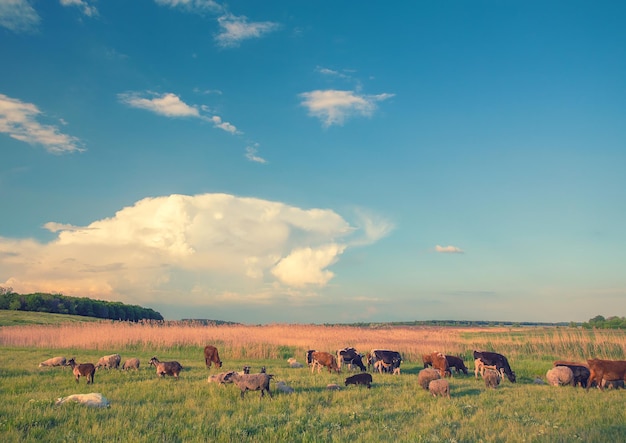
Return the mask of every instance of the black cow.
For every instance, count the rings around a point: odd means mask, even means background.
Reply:
[[[349,348],[344,348],[337,351],[337,359],[340,369],[343,364],[347,364],[350,368],[353,364],[358,367],[363,371],[367,370],[365,366],[362,361],[362,356],[352,347],[347,347]]]
[[[498,353],[486,351],[478,351],[474,350],[474,360],[479,359],[486,365],[495,365],[498,371],[503,370],[506,375],[511,382],[516,382],[516,375],[512,370],[510,366],[506,357]]]
[[[367,356],[368,368],[373,365],[378,361],[382,361],[387,372],[395,373],[393,372],[399,368],[402,361],[402,358],[399,352],[395,351],[387,350],[373,349]]]
[[[574,377],[573,384],[576,387],[579,383],[581,387],[586,388],[587,384],[590,374],[590,369],[582,364],[576,364],[569,362],[556,361],[553,366],[564,366],[569,367],[572,371]]]

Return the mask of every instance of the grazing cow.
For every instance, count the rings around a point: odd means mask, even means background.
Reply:
[[[590,373],[586,389],[588,390],[594,381],[601,390],[604,390],[603,380],[610,381],[626,380],[626,361],[620,360],[589,359],[587,362],[589,367]]]
[[[217,348],[208,344],[204,349],[204,354],[206,366],[209,370],[211,367],[211,363],[215,363],[216,367],[220,368],[222,367],[222,363],[219,357],[219,354]]]
[[[431,381],[428,386],[429,392],[435,397],[440,396],[450,398],[450,387],[448,381],[443,379],[437,379]]]
[[[586,364],[586,363],[571,362],[563,361],[555,361],[553,365],[555,367],[559,366],[563,366],[567,367],[571,369],[574,376],[573,385],[578,387],[579,383],[581,387],[586,388],[588,379],[589,379],[590,371]]]
[[[56,400],[55,405],[61,405],[68,402],[72,402],[81,404],[90,407],[109,407],[110,405],[109,401],[100,393],[89,393],[87,394],[75,394],[65,397],[61,397]]]
[[[441,377],[438,371],[434,369],[430,368],[425,368],[420,371],[418,375],[418,383],[423,389],[428,390],[429,384],[434,380],[440,379]]]
[[[345,378],[345,386],[352,385],[350,384],[357,385],[365,385],[368,389],[371,388],[372,378],[371,374],[363,372],[365,373],[361,373]]]
[[[502,377],[502,373],[496,370],[491,369],[487,369],[482,375],[485,382],[485,386],[488,388],[497,388],[500,383]]]
[[[55,357],[48,359],[44,361],[39,364],[39,367],[53,367],[60,366],[64,367],[67,365],[66,358],[61,356],[57,357]]]
[[[442,378],[448,375],[452,376],[449,367],[448,362],[445,355],[439,352],[433,352],[431,356],[432,365],[434,369],[438,370]]]
[[[178,379],[180,371],[184,368],[176,361],[160,362],[156,356],[153,356],[150,361],[150,365],[155,366],[156,370],[156,374],[160,377],[167,375],[173,376],[176,379]]]
[[[551,386],[570,385],[575,386],[574,381],[574,375],[572,370],[567,366],[555,366],[547,371],[546,378],[548,382]]]
[[[466,375],[468,374],[468,370],[464,363],[464,362],[460,357],[449,355],[445,355],[446,360],[447,360],[450,371],[451,371],[453,367],[458,375],[461,371]]]
[[[96,365],[96,369],[103,367],[106,369],[118,369],[122,357],[118,354],[112,354],[110,355],[104,356],[99,359]]]
[[[370,366],[374,366],[377,361],[381,361],[385,364],[383,365],[388,372],[395,373],[397,368],[399,368],[402,361],[402,358],[399,352],[387,350],[374,349],[369,353],[367,355],[368,369],[369,371]]]
[[[351,347],[347,347],[337,351],[337,359],[339,368],[341,368],[343,364],[347,364],[349,369],[352,369],[353,366],[357,366],[359,368],[363,371],[367,370],[362,361],[362,356],[357,352],[355,348]]]
[[[256,374],[241,374],[234,372],[228,375],[225,380],[227,381],[231,381],[239,387],[241,391],[241,398],[243,399],[246,391],[252,391],[261,390],[261,399],[266,391],[271,399],[272,395],[270,389],[270,382],[272,375],[262,373]]]
[[[485,351],[480,351],[474,350],[474,360],[479,359],[486,365],[495,365],[497,370],[499,371],[503,370],[504,373],[511,382],[516,382],[516,375],[512,370],[506,357],[501,354],[493,352]]]
[[[72,369],[73,373],[75,377],[76,383],[79,383],[79,379],[81,376],[86,377],[87,384],[93,384],[94,380],[94,375],[96,370],[95,366],[91,363],[85,363],[77,364],[74,358],[71,358],[67,363]]]
[[[140,366],[140,360],[137,358],[130,358],[125,361],[122,367],[123,370],[133,369],[138,370]]]
[[[320,352],[315,351],[311,355],[313,360],[312,369],[312,373],[317,365],[318,370],[318,374],[320,372],[322,367],[327,367],[330,374],[333,370],[339,373],[341,369],[338,367],[337,362],[335,356],[329,353],[320,351]]]

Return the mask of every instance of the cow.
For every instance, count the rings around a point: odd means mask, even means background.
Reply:
[[[180,371],[183,369],[179,362],[175,361],[162,362],[158,360],[159,359],[155,356],[151,358],[151,359],[149,364],[155,366],[157,375],[160,377],[167,375],[173,376],[174,378],[178,379]]]
[[[368,389],[371,388],[372,378],[371,374],[367,373],[360,373],[349,377],[345,378],[345,386],[352,385],[350,384],[357,385],[362,385],[367,386]]]
[[[588,359],[587,363],[589,367],[590,373],[587,383],[586,389],[588,390],[594,381],[600,389],[604,391],[603,380],[610,382],[613,381],[626,380],[626,361],[619,360]]]
[[[212,363],[215,363],[216,367],[220,368],[222,367],[222,363],[219,357],[218,351],[216,347],[210,345],[206,345],[204,349],[204,353],[205,361],[207,369],[210,369]]]
[[[90,363],[86,363],[76,364],[74,357],[67,361],[67,365],[71,367],[74,375],[76,383],[79,383],[79,379],[81,376],[86,377],[87,384],[93,384],[94,380],[94,376],[96,371],[94,364]]]
[[[341,368],[343,364],[347,364],[350,370],[353,366],[357,366],[360,369],[365,372],[367,370],[363,363],[361,355],[357,352],[355,348],[351,347],[347,347],[337,351],[337,359],[339,368]]]
[[[431,367],[432,367],[432,354],[422,354],[422,358],[424,369]]]
[[[579,383],[581,387],[586,388],[588,379],[589,379],[590,371],[586,363],[573,362],[565,361],[555,361],[553,364],[554,367],[561,366],[565,366],[571,369],[574,377],[573,385],[578,387]]]
[[[445,355],[450,371],[451,371],[453,367],[458,375],[461,371],[462,372],[466,375],[468,374],[468,370],[464,363],[464,362],[460,357],[449,355]]]
[[[313,361],[312,368],[313,373],[316,367],[320,373],[322,367],[327,367],[330,374],[333,370],[340,374],[341,371],[339,367],[335,356],[327,352],[319,351],[315,351],[310,355]]]
[[[503,372],[511,382],[516,382],[516,377],[515,372],[513,372],[506,357],[501,354],[493,352],[485,351],[480,351],[474,350],[474,360],[479,359],[486,365],[495,365],[497,370]]]
[[[400,353],[396,351],[376,349],[374,349],[369,353],[367,355],[368,369],[369,371],[370,366],[374,366],[377,361],[381,361],[385,364],[383,365],[388,372],[395,373],[399,368],[402,361],[402,358]]]
[[[439,352],[433,352],[431,356],[432,367],[437,370],[438,370],[442,378],[449,375],[451,376],[451,372],[449,368],[448,362],[445,355]]]

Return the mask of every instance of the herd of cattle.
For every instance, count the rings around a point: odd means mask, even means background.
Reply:
[[[324,367],[330,372],[340,373],[344,367],[349,371],[356,370],[361,372],[345,378],[345,385],[363,385],[370,389],[372,382],[371,370],[379,373],[400,374],[400,368],[403,358],[398,351],[375,349],[365,354],[359,353],[354,347],[346,347],[334,353],[312,350],[307,351],[305,357],[307,366],[319,373]],[[615,360],[590,359],[585,362],[555,361],[552,368],[546,372],[547,383],[557,386],[562,385],[580,386],[587,389],[595,385],[601,390],[606,387],[623,388],[626,377],[626,361]],[[468,369],[461,357],[436,352],[422,355],[423,368],[418,375],[418,384],[435,395],[450,397],[450,388],[447,379],[452,377],[453,373],[468,375]],[[505,356],[495,352],[474,350],[474,378],[482,377],[487,387],[495,388],[505,376],[511,382],[516,383],[516,375]],[[242,371],[229,371],[209,376],[208,381],[220,384],[232,383],[240,387],[242,399],[247,391],[261,391],[261,398],[266,392],[271,398],[270,382],[274,375],[266,373],[264,366],[259,374],[249,374],[249,367],[245,366]],[[76,363],[74,358],[54,357],[40,363],[39,367],[52,366],[70,366],[76,382],[83,376],[88,384],[93,384],[96,370],[100,368],[113,369],[120,369],[121,357],[118,353],[101,357],[97,363]],[[178,361],[160,361],[155,355],[148,364],[155,367],[157,376],[162,377],[166,375],[178,378],[183,368]],[[222,367],[218,349],[208,344],[204,349],[205,365],[209,370],[213,364],[218,368]],[[121,365],[122,369],[139,369],[140,361],[136,358],[129,358]],[[277,385],[277,389],[284,392],[294,391],[281,380]],[[291,368],[300,368],[305,366],[292,357],[288,361]],[[328,385],[328,389],[338,389],[338,385]]]

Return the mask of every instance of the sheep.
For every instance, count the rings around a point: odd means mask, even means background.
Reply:
[[[67,366],[66,358],[62,356],[58,356],[60,357],[55,357],[48,359],[44,361],[39,364],[39,367],[53,367],[60,366],[64,367]]]
[[[231,381],[228,377],[234,373],[234,371],[227,371],[229,372],[224,372],[217,374],[209,376],[207,382],[210,383],[216,383],[222,385],[228,383],[232,383],[232,379]]]
[[[436,379],[429,382],[428,388],[429,392],[435,397],[440,396],[450,398],[450,388],[448,380],[442,379]]]
[[[87,380],[87,384],[93,384],[94,380],[94,375],[96,370],[95,366],[91,363],[85,363],[77,364],[74,358],[71,358],[67,363],[72,369],[75,379],[76,383],[79,383],[80,376],[84,376]]]
[[[556,366],[546,372],[546,378],[548,382],[551,386],[570,385],[574,386],[574,377],[573,372],[570,367],[564,366]]]
[[[342,388],[338,385],[333,383],[332,384],[328,384],[326,387],[327,390],[339,390]]]
[[[289,364],[290,368],[302,368],[303,366],[303,364],[296,361],[296,359],[292,357],[287,360],[288,364]]]
[[[130,358],[125,361],[122,367],[124,370],[133,369],[138,370],[140,366],[140,360],[137,358]]]
[[[118,354],[113,354],[104,356],[99,359],[96,365],[97,370],[101,367],[108,369],[112,369],[110,368],[116,369],[118,368],[122,357]]]
[[[485,382],[485,386],[488,388],[497,388],[500,383],[502,376],[501,372],[491,369],[486,369],[483,374],[483,378]]]
[[[428,390],[428,387],[431,381],[441,378],[439,371],[435,369],[430,368],[426,368],[421,370],[418,375],[418,383],[423,389]]]
[[[345,387],[351,384],[358,385],[362,385],[367,386],[368,389],[371,388],[372,378],[371,374],[367,373],[361,373],[345,378]]]
[[[294,389],[286,384],[286,382],[281,380],[277,382],[276,389],[281,392],[289,394],[294,392]]]
[[[78,403],[90,407],[110,407],[110,402],[100,393],[90,393],[86,394],[76,394],[70,395],[66,397],[59,397],[55,403],[58,406],[70,402]]]
[[[272,395],[270,389],[270,381],[272,377],[271,375],[262,373],[256,374],[240,374],[235,372],[227,376],[226,379],[231,381],[239,387],[241,391],[241,398],[243,399],[246,391],[252,391],[261,390],[261,399],[266,391],[271,399]]]
[[[160,377],[167,375],[173,376],[174,378],[178,379],[180,371],[184,368],[176,361],[160,362],[155,355],[150,361],[150,365],[155,366],[157,375]]]
[[[475,378],[478,379],[478,375],[480,372],[481,376],[484,376],[484,372],[487,370],[491,370],[498,371],[497,366],[495,365],[485,365],[483,361],[479,358],[475,360]],[[504,375],[504,368],[500,368],[499,372],[503,378]]]

